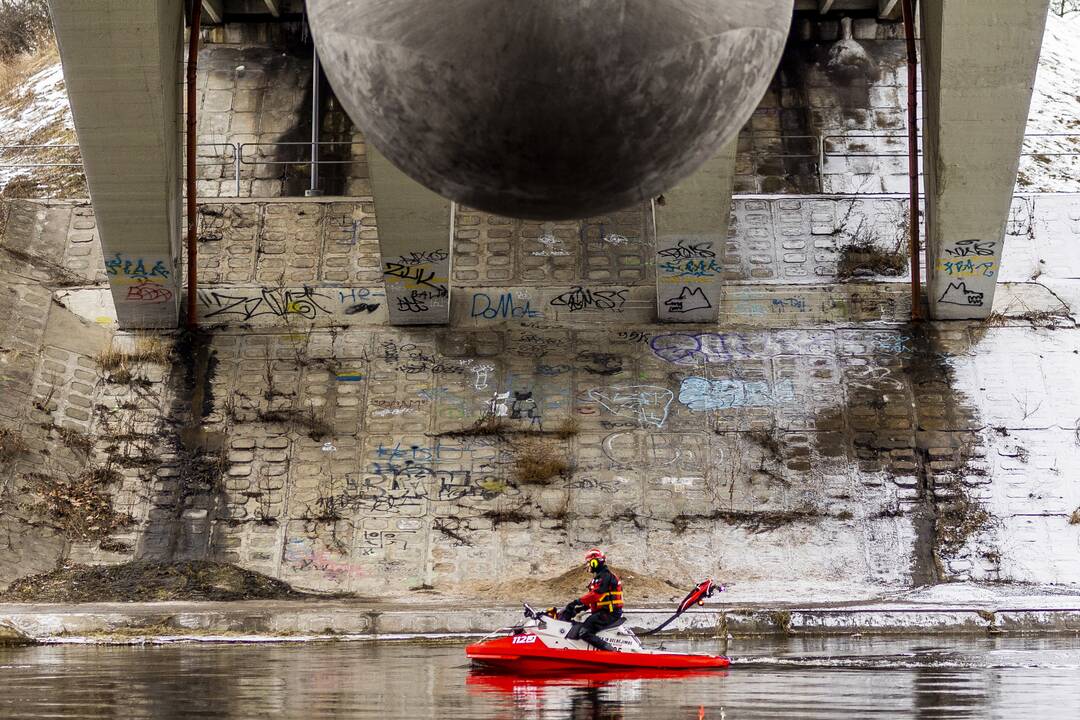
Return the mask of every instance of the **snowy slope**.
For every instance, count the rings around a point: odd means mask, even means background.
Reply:
[[[1021,159],[1017,188],[1020,192],[1080,192],[1080,52],[1080,12],[1073,11],[1062,16],[1049,12],[1039,67],[1028,120],[1025,154]],[[1038,137],[1044,134],[1070,134],[1064,137]],[[1055,153],[1071,153],[1071,155],[1055,155]]]
[[[74,127],[64,84],[61,64],[57,61],[32,74],[23,85],[12,90],[0,105],[0,145],[46,145],[69,144],[74,142]],[[0,166],[16,163],[68,162],[77,157],[77,151],[53,151],[2,149],[0,153]],[[0,167],[0,191],[15,178],[41,174],[45,171],[68,172],[61,168],[24,168]]]

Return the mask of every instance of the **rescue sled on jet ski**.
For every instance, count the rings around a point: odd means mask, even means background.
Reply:
[[[578,671],[606,672],[639,668],[666,670],[696,670],[725,668],[731,664],[727,657],[715,655],[671,652],[646,648],[635,633],[625,623],[625,616],[617,624],[597,634],[616,650],[600,650],[577,638],[576,627],[580,623],[561,621],[547,612],[538,612],[525,603],[523,624],[498,630],[466,648],[466,655],[475,664],[488,670],[521,674],[539,674]],[[683,599],[675,613],[659,626],[641,634],[650,635],[662,629],[695,604],[699,604],[722,588],[708,580],[698,585]]]

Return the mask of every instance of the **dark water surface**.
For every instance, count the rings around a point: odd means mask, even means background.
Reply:
[[[632,676],[530,680],[480,675],[469,669],[460,644],[352,643],[253,645],[175,645],[151,647],[56,646],[0,649],[0,717],[9,718],[331,718],[424,719],[429,718],[662,719],[821,718],[1080,718],[1080,637],[921,638],[848,638],[732,641],[727,651],[736,662],[727,672],[664,678]],[[717,652],[723,649],[715,642],[668,643],[668,647]]]

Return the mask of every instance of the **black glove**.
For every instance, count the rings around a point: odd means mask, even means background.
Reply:
[[[574,616],[578,614],[583,606],[578,600],[573,600],[560,612],[558,618],[559,620],[568,622],[573,620]]]

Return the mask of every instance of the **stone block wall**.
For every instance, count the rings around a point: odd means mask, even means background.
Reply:
[[[906,51],[902,25],[862,17],[851,21],[852,38],[845,40],[841,21],[798,16],[777,72],[766,95],[740,135],[735,184],[738,193],[874,193],[907,191],[906,119]]]
[[[298,28],[286,24],[271,26],[227,26],[208,31],[200,52],[198,72],[198,193],[200,198],[302,196],[310,185],[312,74],[311,50],[300,37]],[[320,159],[329,163],[320,167],[320,188],[328,195],[370,195],[364,140],[324,84],[320,142],[331,144],[321,146]],[[237,183],[235,159],[238,145],[243,145]]]
[[[602,544],[624,566],[648,570],[680,584],[712,574],[753,595],[846,597],[952,578],[1080,582],[1069,515],[1080,500],[1069,481],[1075,465],[1073,390],[1076,358],[1074,264],[1060,251],[1070,230],[1068,201],[1019,197],[1009,244],[1022,267],[1046,269],[1039,283],[1024,277],[1003,285],[1001,315],[992,323],[954,323],[912,328],[903,276],[840,275],[849,245],[868,236],[887,252],[900,199],[740,199],[722,260],[727,275],[719,325],[656,326],[647,208],[574,224],[512,223],[460,208],[456,250],[486,262],[454,267],[477,277],[456,276],[449,328],[387,327],[376,250],[377,222],[369,202],[246,202],[203,205],[200,219],[202,335],[178,342],[169,363],[133,362],[126,374],[100,366],[101,348],[138,343],[101,326],[100,274],[78,275],[93,217],[80,205],[16,204],[0,249],[11,260],[3,291],[15,298],[0,378],[9,397],[1,423],[22,433],[28,446],[4,462],[4,526],[11,550],[0,553],[4,581],[66,559],[92,562],[207,557],[239,563],[308,588],[423,597],[476,595],[492,577],[521,578],[572,564],[587,545]],[[103,468],[112,509],[132,520],[102,534],[81,536],[51,517],[33,475],[44,467],[53,478],[79,477],[80,468]],[[564,459],[563,473],[539,480],[521,469],[523,460]],[[485,416],[499,432],[476,432],[475,422]]]

